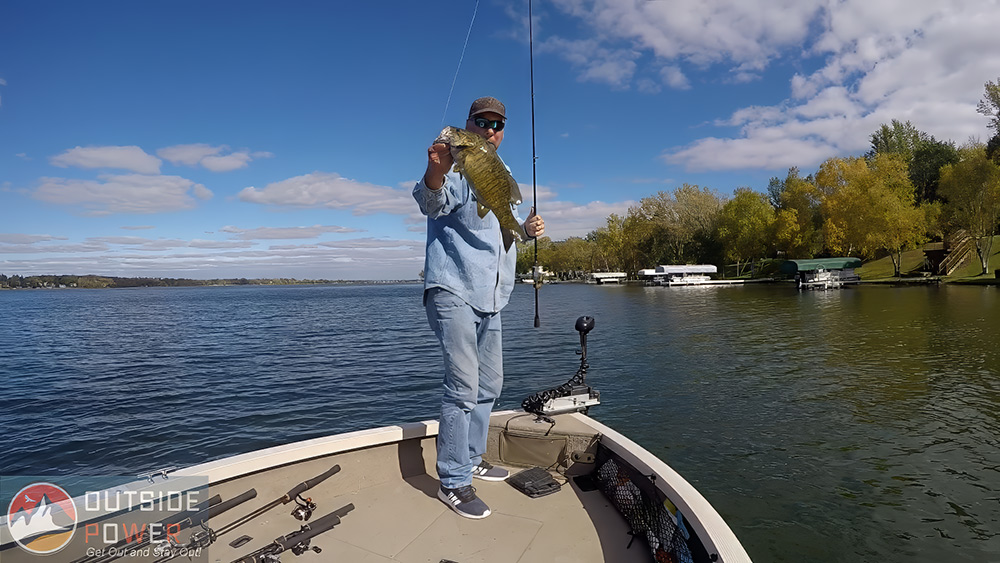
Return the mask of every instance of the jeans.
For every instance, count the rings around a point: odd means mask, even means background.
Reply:
[[[444,374],[440,424],[437,442],[437,470],[442,486],[450,489],[472,484],[472,469],[479,464],[485,451],[491,411],[500,392],[503,380],[501,322],[500,313],[480,313],[454,294],[439,288],[430,288],[426,294],[426,311],[430,326],[441,343],[444,359]]]

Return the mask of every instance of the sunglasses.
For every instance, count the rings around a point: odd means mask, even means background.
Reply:
[[[479,128],[484,129],[492,129],[497,132],[502,131],[505,125],[505,120],[490,120],[478,117],[473,119],[474,124]]]

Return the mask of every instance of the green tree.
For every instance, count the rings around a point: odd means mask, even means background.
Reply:
[[[977,106],[977,112],[986,116],[990,119],[987,127],[1000,134],[1000,77],[996,82],[992,81],[987,81],[984,86],[985,90],[985,94]]]
[[[642,199],[636,211],[637,218],[649,223],[644,235],[652,239],[655,252],[647,256],[647,260],[657,263],[683,263],[700,261],[708,252],[712,242],[712,238],[723,202],[721,197],[710,188],[685,184],[670,193],[660,192],[654,196]]]
[[[983,274],[987,273],[989,260],[992,250],[993,237],[997,231],[997,225],[1000,220],[1000,167],[986,157],[986,147],[980,143],[972,143],[959,150],[960,158],[958,163],[945,166],[941,174],[940,190],[946,200],[944,208],[950,223],[957,228],[965,229],[974,240],[977,253],[980,259]]]
[[[799,258],[808,258],[813,256],[821,249],[820,230],[821,226],[820,205],[821,196],[811,177],[803,178],[795,167],[789,169],[786,179],[772,178],[768,188],[770,201],[777,211],[775,219],[775,248],[789,256]]]
[[[932,136],[927,138],[922,138],[915,150],[909,169],[910,178],[915,190],[915,197],[918,202],[931,202],[940,201],[938,190],[941,168],[947,164],[952,164],[958,161],[958,151],[954,143],[950,141],[938,141]]]
[[[749,188],[742,187],[736,189],[733,198],[724,205],[720,213],[718,223],[718,237],[725,250],[725,259],[735,261],[737,266],[737,276],[742,275],[742,266],[750,264],[756,259],[765,257],[771,245],[771,234],[775,218],[775,212],[766,195],[754,191]]]
[[[596,251],[595,270],[610,271],[620,271],[624,269],[624,263],[623,256],[626,237],[625,232],[625,219],[617,214],[611,214],[606,220],[606,225],[597,229],[591,233],[591,238],[596,245]]]
[[[923,134],[909,121],[903,122],[893,119],[890,125],[882,124],[878,130],[870,136],[871,150],[865,156],[870,159],[876,155],[886,153],[899,155],[905,163],[910,164]]]
[[[999,132],[990,138],[986,146],[986,151],[987,157],[995,163],[1000,165],[1000,132]]]

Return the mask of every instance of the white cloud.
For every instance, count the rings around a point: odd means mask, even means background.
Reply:
[[[567,60],[580,72],[579,77],[580,81],[603,82],[619,88],[627,87],[635,72],[637,65],[635,61],[639,55],[635,50],[620,48],[607,48],[594,39],[570,40],[559,37],[552,37],[539,45],[539,53],[555,53]]]
[[[251,152],[247,150],[229,152],[229,147],[225,145],[213,146],[202,143],[177,145],[158,149],[157,155],[175,165],[196,166],[201,166],[213,172],[225,172],[247,167],[253,159],[273,157],[272,153],[264,151]]]
[[[200,143],[196,144],[177,145],[163,148],[157,150],[157,155],[175,165],[197,166],[205,157],[213,156],[224,150],[223,146],[214,147],[206,144]]]
[[[212,197],[212,192],[201,185],[177,176],[151,176],[131,174],[127,175],[101,175],[97,181],[60,178],[41,178],[39,187],[32,192],[32,197],[53,204],[81,207],[87,215],[106,215],[114,213],[138,213],[143,214],[175,211],[194,208],[196,204],[191,194],[203,200]]]
[[[784,48],[800,44],[810,32],[809,25],[817,16],[826,3],[819,0],[782,0],[778,2],[764,2],[748,0],[672,0],[668,2],[652,2],[645,0],[559,0],[554,3],[565,13],[582,20],[588,30],[585,35],[596,38],[590,45],[593,51],[610,50],[625,44],[641,51],[648,51],[662,61],[681,61],[701,67],[716,63],[730,64],[744,72],[759,71]],[[563,44],[569,40],[556,36],[554,43]]]
[[[85,243],[30,251],[45,256],[14,260],[0,260],[0,269],[9,272],[15,271],[24,275],[59,273],[95,273],[118,276],[147,276],[208,278],[249,277],[283,277],[341,279],[415,279],[423,265],[425,244],[421,241],[364,238],[323,244],[276,245],[266,249],[250,248],[254,243],[242,241],[166,240],[149,240],[126,251],[91,238]],[[27,250],[8,250],[0,243],[0,253],[29,254]]]
[[[663,82],[672,88],[682,90],[686,90],[691,88],[690,82],[678,66],[673,65],[669,65],[662,68],[660,72]]]
[[[70,166],[89,169],[98,168],[105,168],[124,169],[143,174],[159,174],[161,160],[147,153],[137,146],[106,146],[84,147],[77,146],[49,159],[52,165],[65,168]]]
[[[346,227],[330,225],[316,225],[307,227],[262,227],[250,229],[243,229],[233,226],[223,226],[220,231],[232,234],[241,240],[260,240],[275,239],[280,240],[303,239],[315,239],[326,233],[346,233],[359,232],[358,230]]]
[[[551,201],[540,207],[540,214],[546,222],[546,230],[545,235],[553,240],[563,240],[570,237],[582,237],[594,230],[606,225],[607,217],[613,213],[624,215],[630,206],[637,205],[636,201],[610,202],[593,201],[583,205],[565,201]]]
[[[640,0],[556,0],[557,7],[591,31],[585,40],[562,35],[550,38],[547,44],[561,47],[561,55],[575,65],[582,79],[587,76],[589,60],[602,61],[601,53],[634,52],[643,63],[605,81],[617,88],[628,87],[631,80],[643,91],[651,91],[647,76],[657,72],[665,85],[674,88],[690,87],[687,72],[728,66],[728,84],[760,79],[761,72],[780,60],[796,68],[815,68],[789,77],[787,97],[771,106],[744,107],[715,120],[716,125],[740,127],[731,138],[709,136],[666,152],[664,159],[692,171],[817,165],[828,157],[860,153],[868,148],[868,137],[879,125],[895,119],[909,120],[919,129],[940,139],[961,140],[986,133],[984,119],[974,111],[986,81],[996,78],[1000,64],[1000,11],[996,2],[887,0],[876,2],[868,0],[783,0],[777,3],[754,0],[674,0],[665,3]]]
[[[117,237],[92,237],[87,239],[86,243],[99,243],[105,245],[129,246],[132,250],[141,251],[161,252],[181,248],[216,249],[228,249],[251,248],[255,244],[247,241],[220,241],[200,239],[185,240],[181,239],[151,239],[142,237],[124,236]]]
[[[312,208],[352,209],[354,215],[366,215],[381,212],[402,215],[412,214],[416,206],[409,189],[399,189],[346,179],[336,173],[316,172],[269,184],[262,189],[247,187],[239,192],[238,197],[243,201],[267,205]]]
[[[0,243],[24,245],[30,245],[41,242],[56,240],[68,240],[64,237],[58,237],[50,235],[35,235],[12,233],[0,233]]]

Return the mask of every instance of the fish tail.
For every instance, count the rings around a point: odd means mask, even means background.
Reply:
[[[506,252],[509,252],[512,245],[514,241],[514,233],[508,229],[501,228],[501,233],[503,244]]]

